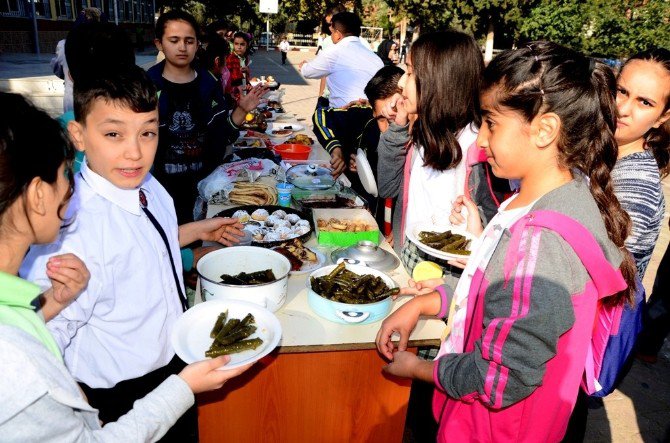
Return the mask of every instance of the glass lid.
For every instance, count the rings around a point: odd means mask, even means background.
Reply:
[[[332,170],[315,164],[301,164],[289,168],[286,174],[288,181],[295,186],[302,189],[311,190],[322,190],[330,188],[335,184],[335,179],[331,176]]]
[[[389,271],[395,269],[400,263],[398,258],[391,253],[379,247],[375,243],[368,241],[359,241],[356,245],[345,248],[337,249],[331,253],[331,258],[334,263],[340,258],[353,259],[363,262],[370,267],[382,271]]]

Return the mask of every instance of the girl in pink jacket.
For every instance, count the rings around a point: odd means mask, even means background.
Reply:
[[[462,277],[454,289],[425,281],[403,291],[417,296],[384,321],[377,337],[378,350],[392,362],[384,369],[392,374],[436,383],[432,409],[439,424],[438,441],[518,442],[561,441],[582,381],[597,303],[623,303],[633,295],[635,268],[631,256],[622,250],[631,222],[613,193],[609,173],[618,155],[613,135],[616,128],[615,78],[609,69],[571,50],[549,42],[539,42],[497,56],[485,70],[481,98],[483,121],[476,143],[485,151],[495,176],[521,180],[520,192],[504,202],[487,227],[482,229],[475,206],[468,202],[468,231],[478,236]],[[420,315],[448,316],[449,330],[435,361],[424,361],[406,350],[408,337]],[[553,229],[537,226],[533,219],[541,215],[554,214],[550,222],[583,229],[592,241],[592,251],[601,258],[596,272],[587,271],[573,243]],[[401,335],[397,350],[391,340],[393,334]]]

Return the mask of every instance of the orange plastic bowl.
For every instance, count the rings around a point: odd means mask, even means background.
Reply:
[[[287,160],[307,160],[311,152],[311,147],[305,145],[299,144],[280,144],[273,147],[274,151],[281,156],[282,159]]]

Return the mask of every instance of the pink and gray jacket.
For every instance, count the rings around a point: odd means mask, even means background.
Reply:
[[[433,401],[433,412],[439,424],[438,441],[517,442],[560,441],[564,435],[583,376],[598,299],[626,288],[617,270],[622,258],[621,251],[609,240],[597,206],[585,182],[575,179],[541,198],[532,209],[554,211],[578,221],[592,233],[610,265],[590,276],[573,249],[560,235],[551,230],[534,226],[513,226],[513,232],[506,230],[486,269],[480,269],[475,273],[468,298],[464,353],[443,355],[436,363],[434,374],[436,389]],[[449,307],[452,289],[444,287],[442,306]]]

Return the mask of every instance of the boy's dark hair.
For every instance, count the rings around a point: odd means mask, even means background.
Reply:
[[[482,91],[495,90],[495,106],[513,111],[529,123],[539,114],[554,113],[560,118],[561,126],[558,141],[558,163],[567,170],[579,170],[589,177],[590,189],[600,211],[606,230],[611,241],[623,251],[623,260],[620,267],[623,275],[629,286],[626,290],[605,299],[607,303],[620,303],[625,300],[634,300],[636,267],[631,254],[625,251],[624,243],[630,232],[631,220],[614,193],[610,172],[617,161],[618,149],[614,137],[617,121],[616,80],[610,68],[573,50],[551,42],[541,41],[531,43],[516,50],[508,50],[494,58],[483,73]]]
[[[327,16],[332,16],[342,12],[346,12],[346,8],[341,3],[337,3],[327,9],[324,15]]]
[[[404,72],[402,69],[396,66],[385,66],[378,71],[367,84],[365,87],[364,92],[374,110],[376,101],[385,99],[400,91],[398,83]]]
[[[232,29],[232,27],[230,23],[223,19],[219,19],[211,23],[206,27],[206,31],[208,34],[213,33],[217,33],[217,31],[221,30],[225,30],[227,31]]]
[[[124,69],[129,66],[135,65],[135,55],[133,47],[127,34],[120,28],[113,23],[89,22],[75,27],[69,32],[65,44],[65,55],[74,85],[88,77],[98,76],[102,73]]]
[[[250,38],[248,33],[241,31],[236,31],[233,36],[233,40],[237,38],[243,38],[248,45],[250,42]]]
[[[424,148],[424,165],[440,171],[455,167],[462,161],[462,150],[455,135],[470,123],[480,127],[481,115],[479,98],[481,77],[484,66],[481,52],[473,37],[460,31],[449,30],[445,31],[423,34],[412,45],[410,53],[416,86],[418,119],[412,130],[412,140]]]
[[[214,34],[209,37],[211,38],[200,60],[205,67],[210,71],[214,66],[214,64],[217,57],[220,59],[220,63],[225,64],[225,58],[230,54],[230,46],[227,40],[217,34]]]
[[[156,87],[142,68],[134,65],[124,70],[108,75],[100,75],[78,83],[74,83],[74,108],[75,118],[77,122],[84,124],[87,116],[90,112],[95,101],[100,98],[108,102],[118,102],[138,113],[150,112],[156,109],[158,101]]]
[[[341,32],[344,36],[360,36],[360,29],[362,25],[360,18],[355,14],[350,12],[341,12],[334,15],[331,20],[331,24],[332,28],[337,30]]]
[[[645,135],[645,141],[646,145],[652,152],[658,164],[662,180],[670,174],[670,119],[657,128],[651,128]],[[628,59],[619,72],[620,74],[630,61],[639,60],[653,62],[657,63],[665,69],[666,73],[670,75],[670,50],[663,48],[657,48],[638,53]],[[670,91],[667,91],[665,105],[663,109],[663,113],[667,112],[670,108]]]
[[[0,92],[0,217],[19,198],[23,195],[31,181],[37,177],[50,184],[56,183],[61,165],[65,163],[66,174],[70,181],[70,191],[66,195],[61,205],[68,201],[72,193],[73,185],[71,164],[74,157],[74,150],[68,137],[58,122],[49,117],[44,111],[38,109],[19,94]]]
[[[164,34],[166,25],[168,21],[184,21],[190,24],[194,31],[197,39],[200,35],[200,28],[195,18],[187,12],[182,10],[171,10],[160,15],[156,23],[155,32],[155,38],[160,41]]]

